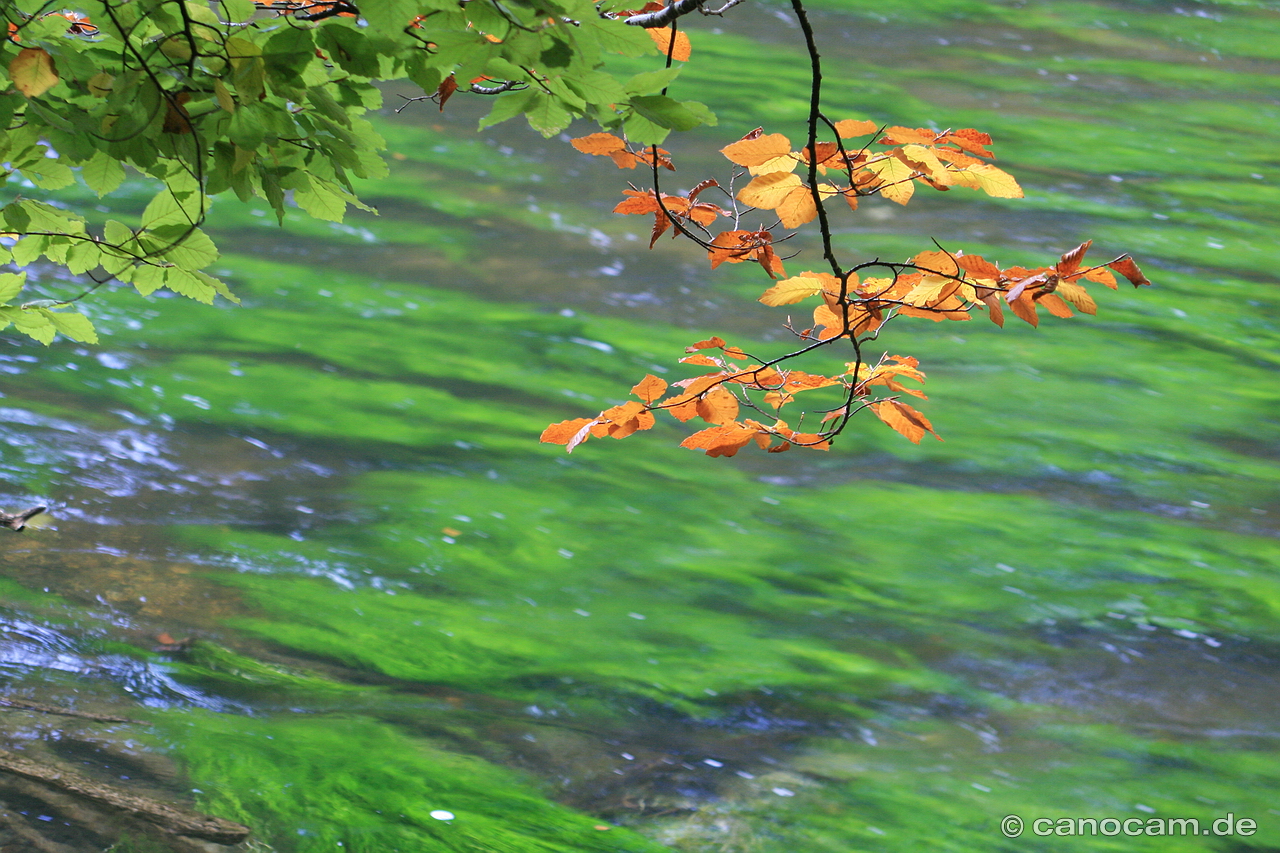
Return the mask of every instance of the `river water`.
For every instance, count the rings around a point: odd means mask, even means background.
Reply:
[[[1099,293],[1099,314],[1011,328],[904,320],[885,331],[885,349],[917,355],[929,377],[927,413],[946,441],[913,446],[869,418],[856,419],[835,451],[712,459],[680,449],[677,425],[564,453],[536,442],[546,423],[594,414],[706,335],[781,349],[780,314],[753,301],[770,282],[748,264],[709,272],[703,254],[665,240],[651,253],[641,218],[609,215],[629,174],[513,124],[474,132],[487,104],[414,105],[381,118],[393,172],[363,193],[381,212],[331,227],[222,203],[214,210],[222,267],[245,307],[110,294],[88,307],[107,336],[99,348],[0,341],[1,496],[9,507],[49,502],[54,525],[2,539],[3,697],[131,716],[138,724],[68,724],[54,716],[2,710],[6,742],[249,824],[276,851],[809,851],[894,850],[1259,849],[1279,847],[1280,553],[1277,266],[1280,18],[1274,3],[1059,2],[878,4],[831,0],[814,6],[833,117],[988,130],[1028,198],[996,202],[960,189],[899,206],[871,202],[836,226],[845,257],[902,259],[939,242],[1009,264],[1039,265],[1091,237],[1098,257],[1132,251],[1156,287]],[[710,104],[722,124],[671,141],[685,188],[722,163],[715,150],[758,125],[799,138],[806,97],[800,34],[783,6],[754,2],[693,24],[694,59],[674,93]],[[1035,818],[1197,819],[1206,830],[1228,814],[1256,822],[1253,836],[1036,836]],[[1006,814],[1026,820],[1020,841],[1000,833]]]

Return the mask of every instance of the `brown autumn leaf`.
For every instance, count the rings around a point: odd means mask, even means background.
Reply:
[[[1152,284],[1142,273],[1130,255],[1125,255],[1120,258],[1107,264],[1109,268],[1119,273],[1137,287]]]
[[[717,348],[723,348],[726,343],[723,339],[718,336],[713,336],[711,338],[697,342],[686,348],[685,352],[689,353],[704,349]]]
[[[442,112],[447,101],[458,88],[458,84],[454,75],[451,74],[441,82],[434,95],[438,98],[439,110]]]
[[[53,59],[48,52],[40,48],[22,48],[9,64],[8,73],[15,87],[27,98],[37,97],[45,93],[60,81]]]
[[[1079,268],[1082,260],[1093,241],[1089,240],[1076,247],[1076,248],[1062,255],[1060,261],[1056,266],[1056,270],[1060,276],[1068,276],[1075,273]]]

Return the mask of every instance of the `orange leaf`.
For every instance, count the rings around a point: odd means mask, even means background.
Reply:
[[[841,138],[850,138],[874,133],[879,127],[877,123],[869,120],[863,120],[848,119],[835,122],[835,127],[838,134]]]
[[[749,167],[758,165],[791,153],[791,144],[788,138],[781,134],[770,134],[763,136],[744,138],[721,149],[721,153],[738,165]]]
[[[710,423],[723,425],[732,422],[736,419],[739,408],[739,403],[736,397],[722,386],[716,386],[710,390],[698,401],[697,408],[698,415]]]
[[[721,366],[718,362],[707,356],[699,354],[697,355],[686,356],[679,359],[679,363],[685,363],[706,366]]]
[[[664,380],[650,374],[631,388],[631,393],[641,399],[647,404],[651,404],[665,393],[668,386]]]
[[[1131,282],[1136,287],[1144,285],[1151,285],[1151,283],[1142,273],[1130,256],[1125,255],[1115,261],[1108,263],[1107,266],[1119,273]]]
[[[1040,295],[1035,300],[1039,305],[1045,307],[1052,315],[1062,318],[1068,318],[1074,316],[1074,312],[1072,312],[1066,303],[1054,293],[1045,293]]]
[[[712,457],[727,456],[732,457],[755,437],[758,431],[739,423],[734,422],[729,424],[711,427],[693,434],[681,442],[681,447],[704,450],[707,455]]]
[[[1105,267],[1096,267],[1085,271],[1082,275],[1084,279],[1101,283],[1113,290],[1117,289],[1117,284],[1110,270]]]
[[[1016,316],[1028,323],[1034,327],[1038,326],[1038,316],[1035,309],[1035,304],[1031,298],[1025,294],[1017,298],[1008,302],[1009,306]]]
[[[623,194],[630,197],[615,206],[612,212],[626,214],[647,214],[660,212],[655,194],[651,191],[624,190]]]
[[[979,278],[998,280],[1000,275],[1000,270],[996,265],[977,255],[957,255],[954,260],[961,268]]]
[[[674,47],[672,44],[673,28],[647,28],[646,31],[653,40],[661,53],[665,56],[670,55],[673,60],[680,61],[688,61],[691,54],[691,45],[688,35],[682,31],[674,31]]]
[[[989,134],[970,128],[955,130],[946,136],[946,141],[956,144],[967,151],[980,156],[990,158],[994,156],[984,147],[992,144],[992,139]]]
[[[713,348],[723,348],[726,343],[723,339],[718,336],[714,336],[706,340],[700,341],[686,348],[685,352],[694,352],[698,350]]]
[[[587,136],[576,138],[570,141],[574,148],[584,153],[595,155],[609,155],[619,151],[625,150],[626,146],[622,139],[612,134],[606,133],[595,133]]]
[[[541,435],[540,442],[566,445],[566,451],[571,453],[574,448],[588,437],[592,426],[598,423],[598,418],[581,418],[559,422],[547,427]]]
[[[941,437],[936,434],[927,418],[921,413],[910,406],[895,400],[887,400],[870,404],[873,413],[888,426],[918,445],[925,432],[932,434],[941,441]]]

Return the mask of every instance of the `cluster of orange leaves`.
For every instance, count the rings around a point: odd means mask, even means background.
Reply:
[[[1151,284],[1128,255],[1092,267],[1082,264],[1092,240],[1062,255],[1052,267],[1003,267],[980,256],[939,250],[921,252],[903,264],[877,262],[863,266],[887,269],[889,276],[860,278],[857,273],[806,272],[787,278],[769,227],[712,232],[709,227],[722,216],[740,222],[742,213],[699,200],[699,194],[719,183],[706,179],[684,195],[630,187],[613,212],[654,216],[650,247],[669,229],[694,239],[706,249],[712,269],[723,263],[756,262],[776,281],[758,299],[768,306],[783,306],[820,296],[810,328],[791,330],[806,347],[843,338],[862,344],[895,315],[936,320],[970,320],[972,310],[985,310],[993,322],[1003,327],[1005,309],[1035,327],[1040,307],[1059,317],[1096,313],[1096,304],[1082,282],[1096,282],[1115,290],[1117,272],[1136,287]],[[687,437],[680,446],[727,457],[753,442],[772,453],[794,446],[823,449],[852,413],[866,407],[887,425],[917,444],[928,433],[941,440],[924,414],[897,398],[903,394],[926,398],[920,390],[902,385],[903,380],[925,381],[915,358],[887,355],[874,365],[850,361],[842,374],[826,376],[783,367],[797,352],[760,364],[739,365],[749,356],[715,337],[691,345],[681,363],[716,368],[713,372],[674,382],[669,397],[667,382],[650,374],[631,390],[636,399],[607,409],[596,416],[554,423],[543,432],[541,441],[564,445],[569,452],[592,436],[622,438],[655,425],[654,411],[667,410],[682,423],[698,417],[712,425]],[[753,177],[731,198],[754,209],[774,211],[780,225],[794,229],[818,217],[818,204],[839,197],[854,211],[860,197],[875,194],[906,205],[919,182],[944,192],[958,185],[1006,199],[1023,196],[1015,178],[991,164],[990,135],[971,129],[936,131],[922,128],[880,127],[871,121],[852,119],[831,123],[834,139],[795,150],[787,137],[758,129],[720,151]],[[742,406],[778,411],[802,392],[831,387],[843,392],[842,401],[822,411],[822,432],[801,434],[779,419],[770,424],[738,416]],[[580,152],[610,157],[619,168],[633,169],[642,163],[674,170],[666,150],[634,148],[612,133],[596,133],[571,141]],[[846,147],[843,140],[872,135],[884,150]],[[812,187],[794,173],[799,165],[827,179]],[[757,402],[749,392],[763,392]]]
[[[860,197],[875,194],[906,205],[919,182],[945,192],[955,185],[981,190],[994,197],[1019,198],[1023,192],[1013,177],[984,160],[995,157],[986,147],[992,143],[989,135],[973,129],[940,132],[922,128],[888,127],[876,143],[890,148],[873,152],[866,143],[859,148],[847,147],[842,140],[877,134],[880,126],[868,120],[849,119],[833,123],[836,139],[796,150],[784,134],[765,134],[758,128],[720,151],[753,177],[734,197],[751,208],[773,211],[782,227],[794,229],[818,217],[814,191],[794,170],[816,158],[816,172],[830,179],[817,184],[818,199],[841,198],[855,211]],[[713,204],[695,204],[693,196],[708,186],[719,186],[713,181],[700,183],[690,195],[682,197],[634,189],[623,191],[629,198],[615,207],[614,212],[656,216],[650,245],[675,221],[690,219],[706,228],[719,216],[741,218]],[[786,273],[775,252],[770,228],[724,230],[703,242],[713,269],[723,263],[757,262],[774,278]],[[613,134],[597,133],[571,141],[582,152],[610,157],[621,168],[634,168],[639,163],[653,164],[652,154],[644,155]],[[668,158],[661,152],[659,164],[674,170]]]
[[[1096,303],[1081,282],[1088,280],[1116,289],[1115,270],[1136,286],[1151,284],[1128,255],[1103,264],[1084,268],[1082,261],[1093,241],[1089,241],[1062,255],[1054,267],[1027,268],[1015,266],[1004,269],[980,256],[940,251],[923,251],[900,267],[916,270],[910,273],[898,272],[891,277],[861,279],[852,271],[843,280],[829,273],[808,271],[778,282],[763,293],[758,301],[771,306],[792,304],[817,295],[823,300],[813,311],[813,327],[797,332],[802,340],[825,340],[841,337],[858,337],[876,332],[890,316],[911,316],[936,320],[970,320],[972,309],[985,309],[994,324],[1004,326],[1004,305],[1029,325],[1038,326],[1037,306],[1057,317],[1073,317],[1072,306],[1086,314],[1096,314]]]

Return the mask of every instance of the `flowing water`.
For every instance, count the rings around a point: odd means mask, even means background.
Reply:
[[[619,442],[595,440],[570,456],[535,440],[546,423],[595,413],[709,333],[758,349],[782,345],[778,313],[753,301],[769,282],[747,264],[710,273],[701,253],[666,241],[650,253],[640,219],[608,214],[629,174],[513,125],[473,131],[485,104],[413,105],[380,121],[393,153],[391,176],[363,193],[382,213],[330,227],[223,203],[214,211],[223,267],[244,308],[110,294],[89,307],[108,336],[101,347],[0,342],[1,496],[8,507],[50,502],[55,525],[0,539],[3,698],[126,715],[138,723],[103,724],[0,708],[5,743],[247,823],[276,851],[728,851],[1226,849],[1280,848],[1280,550],[1277,245],[1280,162],[1280,13],[1272,2],[825,2],[815,5],[833,116],[987,130],[1028,198],[1004,203],[959,190],[897,205],[869,203],[837,226],[845,258],[904,258],[938,241],[1009,264],[1039,264],[1091,237],[1098,256],[1132,251],[1157,287],[1100,294],[1098,315],[1010,328],[903,320],[883,336],[886,349],[918,355],[929,377],[927,413],[946,441],[912,446],[871,419],[856,420],[836,451],[712,459],[680,449],[674,424]],[[757,1],[695,24],[694,59],[676,93],[708,102],[722,123],[670,143],[687,185],[723,164],[714,150],[758,125],[798,137],[807,94],[799,31],[783,7]],[[1254,835],[1037,837],[1034,818],[1197,818],[1205,829],[1228,814],[1256,822]],[[37,827],[62,819],[6,801]],[[1001,835],[1004,815],[1026,819],[1021,840]]]

